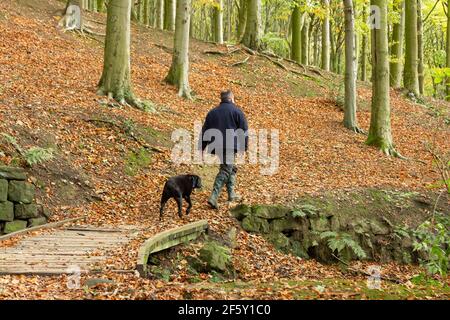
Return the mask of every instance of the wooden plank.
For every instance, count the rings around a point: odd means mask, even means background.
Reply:
[[[67,268],[59,268],[52,269],[44,268],[34,269],[30,269],[16,270],[12,268],[8,269],[0,270],[0,275],[29,275],[48,276],[52,276],[66,274],[73,274],[73,272],[68,272]],[[93,271],[82,269],[80,271],[81,274],[86,274]]]
[[[33,231],[41,230],[43,229],[56,228],[61,226],[67,223],[74,222],[86,219],[86,215],[82,217],[74,218],[63,220],[58,222],[50,223],[43,225],[29,228],[21,230],[8,234],[1,236],[0,237],[0,242],[11,238],[15,236],[24,234]]]
[[[121,229],[99,228],[87,227],[75,227],[77,226],[73,227],[65,228],[65,230],[72,231],[92,232],[97,232],[116,233],[120,233],[125,231]]]
[[[194,240],[208,229],[208,224],[207,220],[202,220],[184,226],[171,229],[156,235],[147,240],[141,247],[138,254],[137,263],[137,269],[140,275],[144,278],[147,274],[147,263],[149,255],[153,253],[158,252],[177,245],[184,242]]]
[[[43,234],[20,241],[17,246],[4,248],[0,249],[0,274],[55,275],[69,273],[68,268],[74,265],[78,266],[85,272],[96,272],[100,270],[100,263],[109,263],[110,256],[107,253],[111,254],[115,248],[120,247],[129,242],[136,236],[130,233],[137,228],[120,230],[108,228],[92,228],[89,226],[81,228],[83,231],[69,230],[55,230],[51,233]],[[27,232],[32,229],[26,229]]]

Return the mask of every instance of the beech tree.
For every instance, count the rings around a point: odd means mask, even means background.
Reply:
[[[405,38],[406,42],[405,51],[405,60],[404,81],[404,85],[408,92],[416,97],[420,96],[419,95],[418,64],[418,45],[417,22],[417,0],[408,0],[408,3],[405,7]]]
[[[244,34],[246,28],[247,14],[247,0],[239,0],[238,17],[237,31],[236,38],[239,43],[241,41]]]
[[[223,33],[223,0],[215,0],[215,5],[213,10],[214,18],[214,41],[219,44],[223,44],[224,40]]]
[[[142,108],[141,104],[134,96],[131,84],[130,73],[130,33],[131,11],[131,1],[127,0],[110,0],[107,7],[107,16],[106,35],[104,51],[104,62],[102,75],[98,85],[98,94],[107,96],[123,104],[127,103],[135,107]]]
[[[178,0],[177,2],[175,34],[174,39],[174,49],[173,53],[172,64],[166,79],[167,82],[177,86],[179,90],[179,95],[186,98],[191,98],[191,91],[189,85],[189,54],[190,22],[191,0]]]
[[[403,56],[403,42],[404,38],[405,16],[404,7],[406,3],[402,0],[394,0],[394,11],[399,15],[398,18],[393,25],[392,32],[391,62],[390,65],[390,85],[394,88],[399,88],[401,85],[402,76]]]
[[[164,0],[155,0],[156,2],[156,25],[158,29],[163,30],[164,28],[164,6],[165,8]]]
[[[325,12],[325,16],[322,23],[322,68],[327,71],[330,71],[330,29],[329,8],[329,4],[330,4],[329,0],[322,0],[323,5]]]
[[[304,13],[298,3],[295,3],[293,8],[292,15],[292,30],[291,35],[292,33],[291,46],[291,59],[299,63],[303,62],[302,61],[302,30],[304,18]]]
[[[246,46],[252,49],[257,50],[260,48],[261,44],[262,31],[261,22],[261,0],[248,0],[247,7],[247,12],[246,25],[245,32],[243,36],[242,43]]]
[[[378,9],[371,13],[375,20],[375,24],[371,29],[372,66],[373,70],[372,81],[372,94],[371,117],[369,133],[366,144],[377,147],[386,155],[399,156],[394,147],[391,131],[390,106],[389,66],[388,30],[387,13],[387,0],[371,0],[371,6]]]
[[[356,83],[357,75],[355,43],[355,32],[354,11],[353,0],[343,0],[345,16],[345,90],[344,113],[344,126],[349,129],[360,134],[362,131],[358,128],[356,110]]]
[[[450,1],[447,1],[447,24],[446,43],[446,67],[450,69],[450,11],[450,7],[449,5]],[[450,77],[447,77],[446,86],[446,100],[450,101]]]
[[[175,19],[176,9],[175,4],[176,0],[164,0],[164,29],[170,31],[174,31],[175,29]]]

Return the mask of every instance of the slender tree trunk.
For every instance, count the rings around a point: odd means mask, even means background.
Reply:
[[[170,31],[174,31],[175,29],[175,1],[177,0],[164,0],[165,5],[164,12],[164,29]]]
[[[301,36],[301,44],[302,42],[301,49],[301,57],[302,55],[301,63],[305,65],[309,65],[309,23],[310,25],[309,16],[305,14],[304,18]]]
[[[301,52],[302,46],[301,47],[302,39],[302,32],[301,34],[303,23],[303,13],[299,6],[295,6],[293,10],[291,19],[292,23],[292,28],[291,37],[292,35],[291,44],[291,59],[301,64],[302,54],[302,50]]]
[[[405,87],[409,93],[417,97],[419,96],[418,66],[418,52],[417,19],[417,0],[409,0],[405,8],[405,32],[406,48],[405,59],[404,82]]]
[[[240,5],[238,13],[237,36],[237,42],[240,42],[242,39],[246,28],[247,14],[247,0],[240,0]]]
[[[330,71],[330,30],[329,9],[329,0],[322,0],[323,6],[324,6],[326,11],[326,15],[322,23],[322,68],[327,71]]]
[[[156,13],[156,25],[158,29],[163,30],[164,28],[164,6],[165,8],[164,0],[154,0],[157,2]]]
[[[166,79],[167,82],[177,86],[179,90],[179,95],[187,98],[191,98],[191,93],[189,85],[189,34],[190,22],[191,0],[177,0],[176,21],[176,25],[174,41],[174,50],[172,64]]]
[[[357,108],[356,101],[356,79],[357,71],[356,67],[355,44],[355,30],[354,13],[353,0],[344,0],[345,24],[345,91],[344,114],[344,126],[349,129],[355,132],[361,132],[358,127],[356,109]]]
[[[106,0],[97,0],[97,8],[98,12],[104,12],[105,10],[104,1]]]
[[[261,44],[262,31],[261,30],[261,0],[248,0],[247,9],[247,19],[245,32],[242,41],[244,45],[252,49],[257,50],[260,48]]]
[[[223,39],[223,0],[216,0],[216,6],[215,6],[213,11],[214,21],[214,41],[219,44],[223,44],[224,40]]]
[[[123,104],[127,103],[136,107],[141,107],[141,105],[134,97],[131,84],[130,73],[130,32],[131,10],[131,1],[127,0],[110,0],[107,9],[107,20],[103,72],[98,87],[98,94],[107,96]]]
[[[148,26],[149,24],[150,19],[149,14],[149,9],[150,3],[149,5],[150,0],[140,0],[143,1],[143,16],[142,21],[144,25]]]
[[[447,25],[446,44],[446,67],[450,69],[450,9],[450,1],[447,1]],[[450,77],[447,77],[446,86],[446,100],[450,102]]]
[[[420,95],[424,95],[424,59],[423,36],[423,25],[422,18],[423,20],[422,7],[422,0],[417,0],[417,34],[418,38],[417,42],[418,46],[418,73],[419,91]]]
[[[319,32],[320,24],[318,24],[317,27],[314,32],[314,49],[313,47],[314,53],[314,62],[313,62],[315,66],[319,66],[320,64],[319,60],[320,55],[319,44]]]
[[[371,29],[372,47],[372,60],[373,68],[372,77],[373,81],[372,88],[372,101],[370,126],[368,138],[366,143],[378,148],[387,155],[398,155],[394,149],[391,131],[390,110],[389,64],[388,32],[387,11],[387,0],[371,0],[371,5],[379,9],[379,16],[375,18],[379,24],[379,28],[375,27]]]
[[[367,81],[367,64],[368,46],[369,44],[367,32],[363,31],[362,40],[362,45],[361,43],[362,48],[361,57],[361,64],[360,62],[361,68],[361,75],[360,79],[365,82]],[[367,10],[365,7],[363,10],[363,19],[366,23],[367,19]]]
[[[400,13],[400,21],[394,24],[393,26],[392,47],[391,52],[390,75],[390,83],[391,87],[395,88],[399,88],[401,85],[402,76],[403,56],[403,43],[404,37],[405,17],[405,13],[404,9],[405,3],[403,0],[402,2],[397,4],[394,8],[394,10]]]

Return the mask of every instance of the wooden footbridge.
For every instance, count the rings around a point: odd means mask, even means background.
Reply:
[[[2,247],[2,241],[12,235],[0,237],[0,274],[51,275],[70,274],[74,272],[87,273],[101,272],[105,269],[106,261],[115,259],[114,253],[117,249],[125,246],[139,235],[143,228],[135,226],[105,226],[101,228],[87,225],[79,225],[66,228],[58,224],[45,226],[49,230],[39,235],[31,235],[19,240],[17,244],[9,247]],[[150,254],[195,239],[206,230],[208,226],[207,221],[200,221],[160,233],[143,242],[141,249],[137,258],[136,269],[142,276],[146,275],[146,263]]]

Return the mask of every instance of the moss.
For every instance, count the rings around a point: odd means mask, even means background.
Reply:
[[[125,160],[125,172],[127,175],[134,176],[143,168],[144,168],[150,165],[151,161],[151,153],[147,150],[144,148],[142,148],[137,151],[134,151],[130,152]]]

